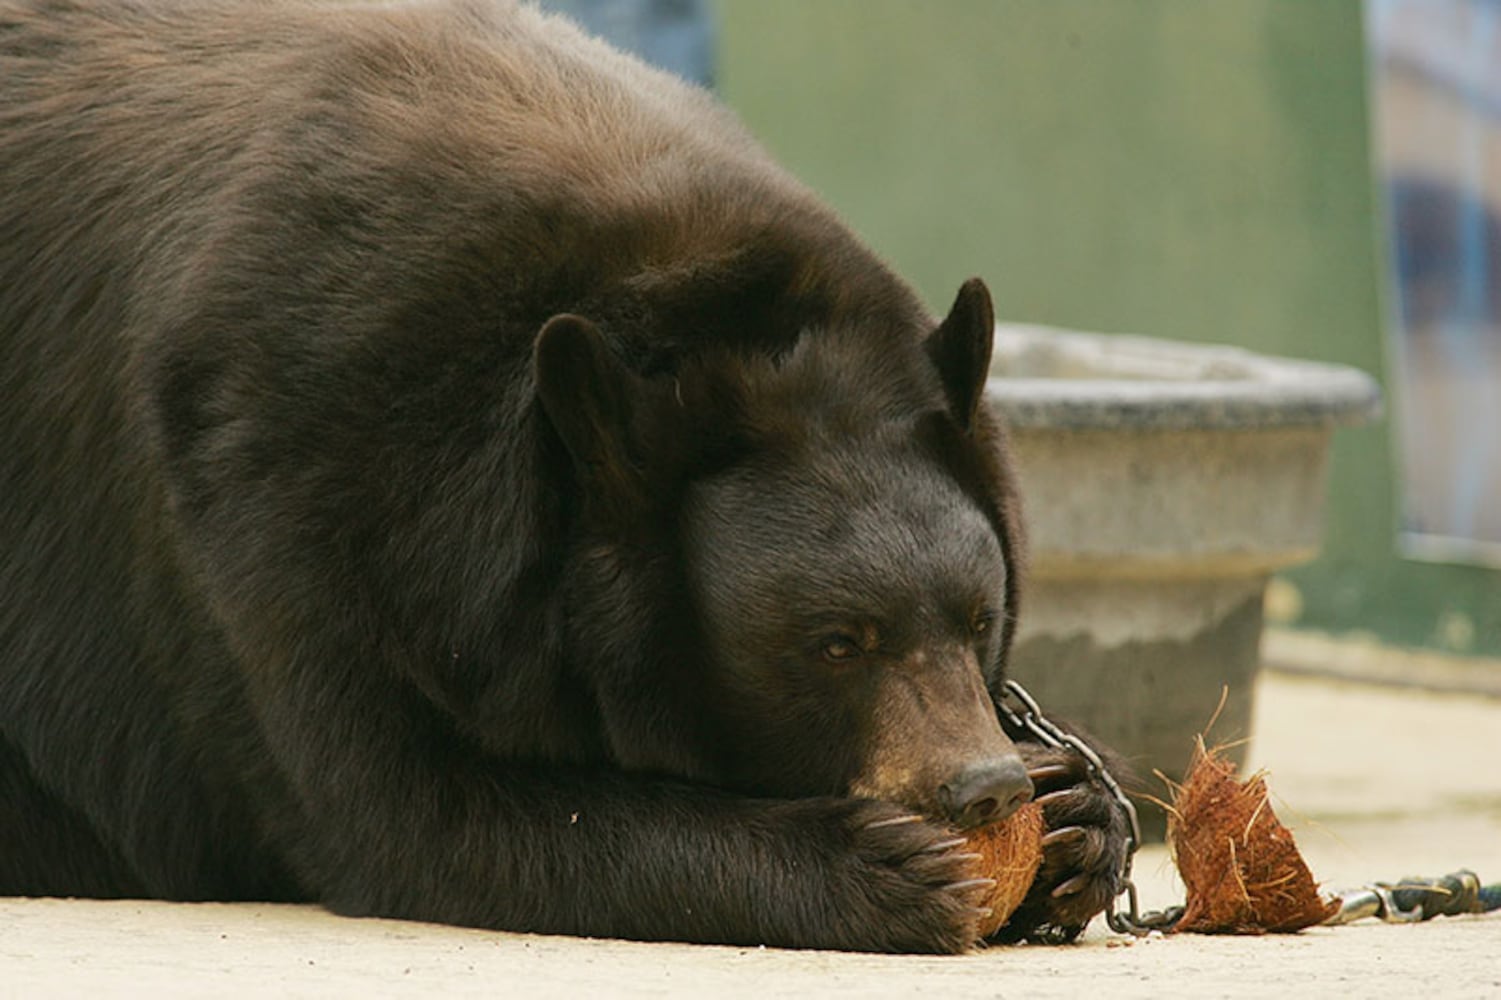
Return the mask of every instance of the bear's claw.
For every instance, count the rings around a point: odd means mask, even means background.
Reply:
[[[947,891],[958,892],[981,889],[990,890],[997,884],[995,879],[987,878],[971,878],[950,883],[944,887]],[[955,855],[955,859],[964,858],[979,861],[981,856],[977,854]]]
[[[1040,784],[1069,776],[1072,771],[1071,765],[1060,763],[1054,763],[1035,767],[1029,769],[1028,775],[1035,785]]]
[[[1074,877],[1054,888],[1051,893],[1052,897],[1056,899],[1074,895],[1085,890],[1089,886],[1092,876],[1088,874],[1081,874]]]
[[[1041,844],[1044,850],[1055,845],[1074,843],[1087,837],[1088,832],[1084,827],[1076,825],[1070,825],[1053,830],[1042,837]]]
[[[924,817],[914,814],[906,814],[870,822],[864,825],[866,830],[925,822]]]

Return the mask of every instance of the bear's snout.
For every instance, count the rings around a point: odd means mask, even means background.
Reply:
[[[1006,818],[1031,799],[1034,789],[1025,766],[1019,756],[1015,754],[986,760],[967,766],[950,780],[940,785],[938,792],[939,803],[947,819],[960,829],[972,829]]]

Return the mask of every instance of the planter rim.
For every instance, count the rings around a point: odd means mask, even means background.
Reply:
[[[1238,429],[1351,426],[1375,420],[1382,412],[1380,387],[1372,377],[1350,366],[1262,355],[1236,347],[1187,343],[1138,336],[1083,333],[1038,325],[997,325],[987,398],[1012,427],[1046,429]]]

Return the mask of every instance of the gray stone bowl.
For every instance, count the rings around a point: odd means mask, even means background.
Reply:
[[[1228,691],[1207,742],[1237,744],[1231,754],[1243,758],[1253,707],[1265,587],[1272,573],[1314,557],[1322,540],[1328,447],[1335,428],[1367,422],[1381,414],[1381,390],[1368,375],[1347,367],[1263,356],[1234,348],[1016,326],[998,327],[987,397],[1009,425],[1028,529],[1030,556],[1012,672],[1049,711],[1075,721],[1125,753],[1145,779],[1157,770],[1177,780],[1188,764],[1196,734],[1204,731]],[[1143,825],[1160,836],[1162,814],[1148,808]]]

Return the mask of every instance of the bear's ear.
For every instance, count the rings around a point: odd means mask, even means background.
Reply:
[[[971,278],[962,285],[949,314],[927,340],[926,347],[940,375],[954,418],[966,432],[971,429],[988,377],[994,334],[994,313],[989,293],[981,278]]]
[[[533,358],[538,397],[545,412],[581,471],[599,486],[627,488],[637,477],[630,446],[632,418],[642,391],[642,380],[626,366],[592,322],[575,314],[558,314],[546,322],[535,340]]]

